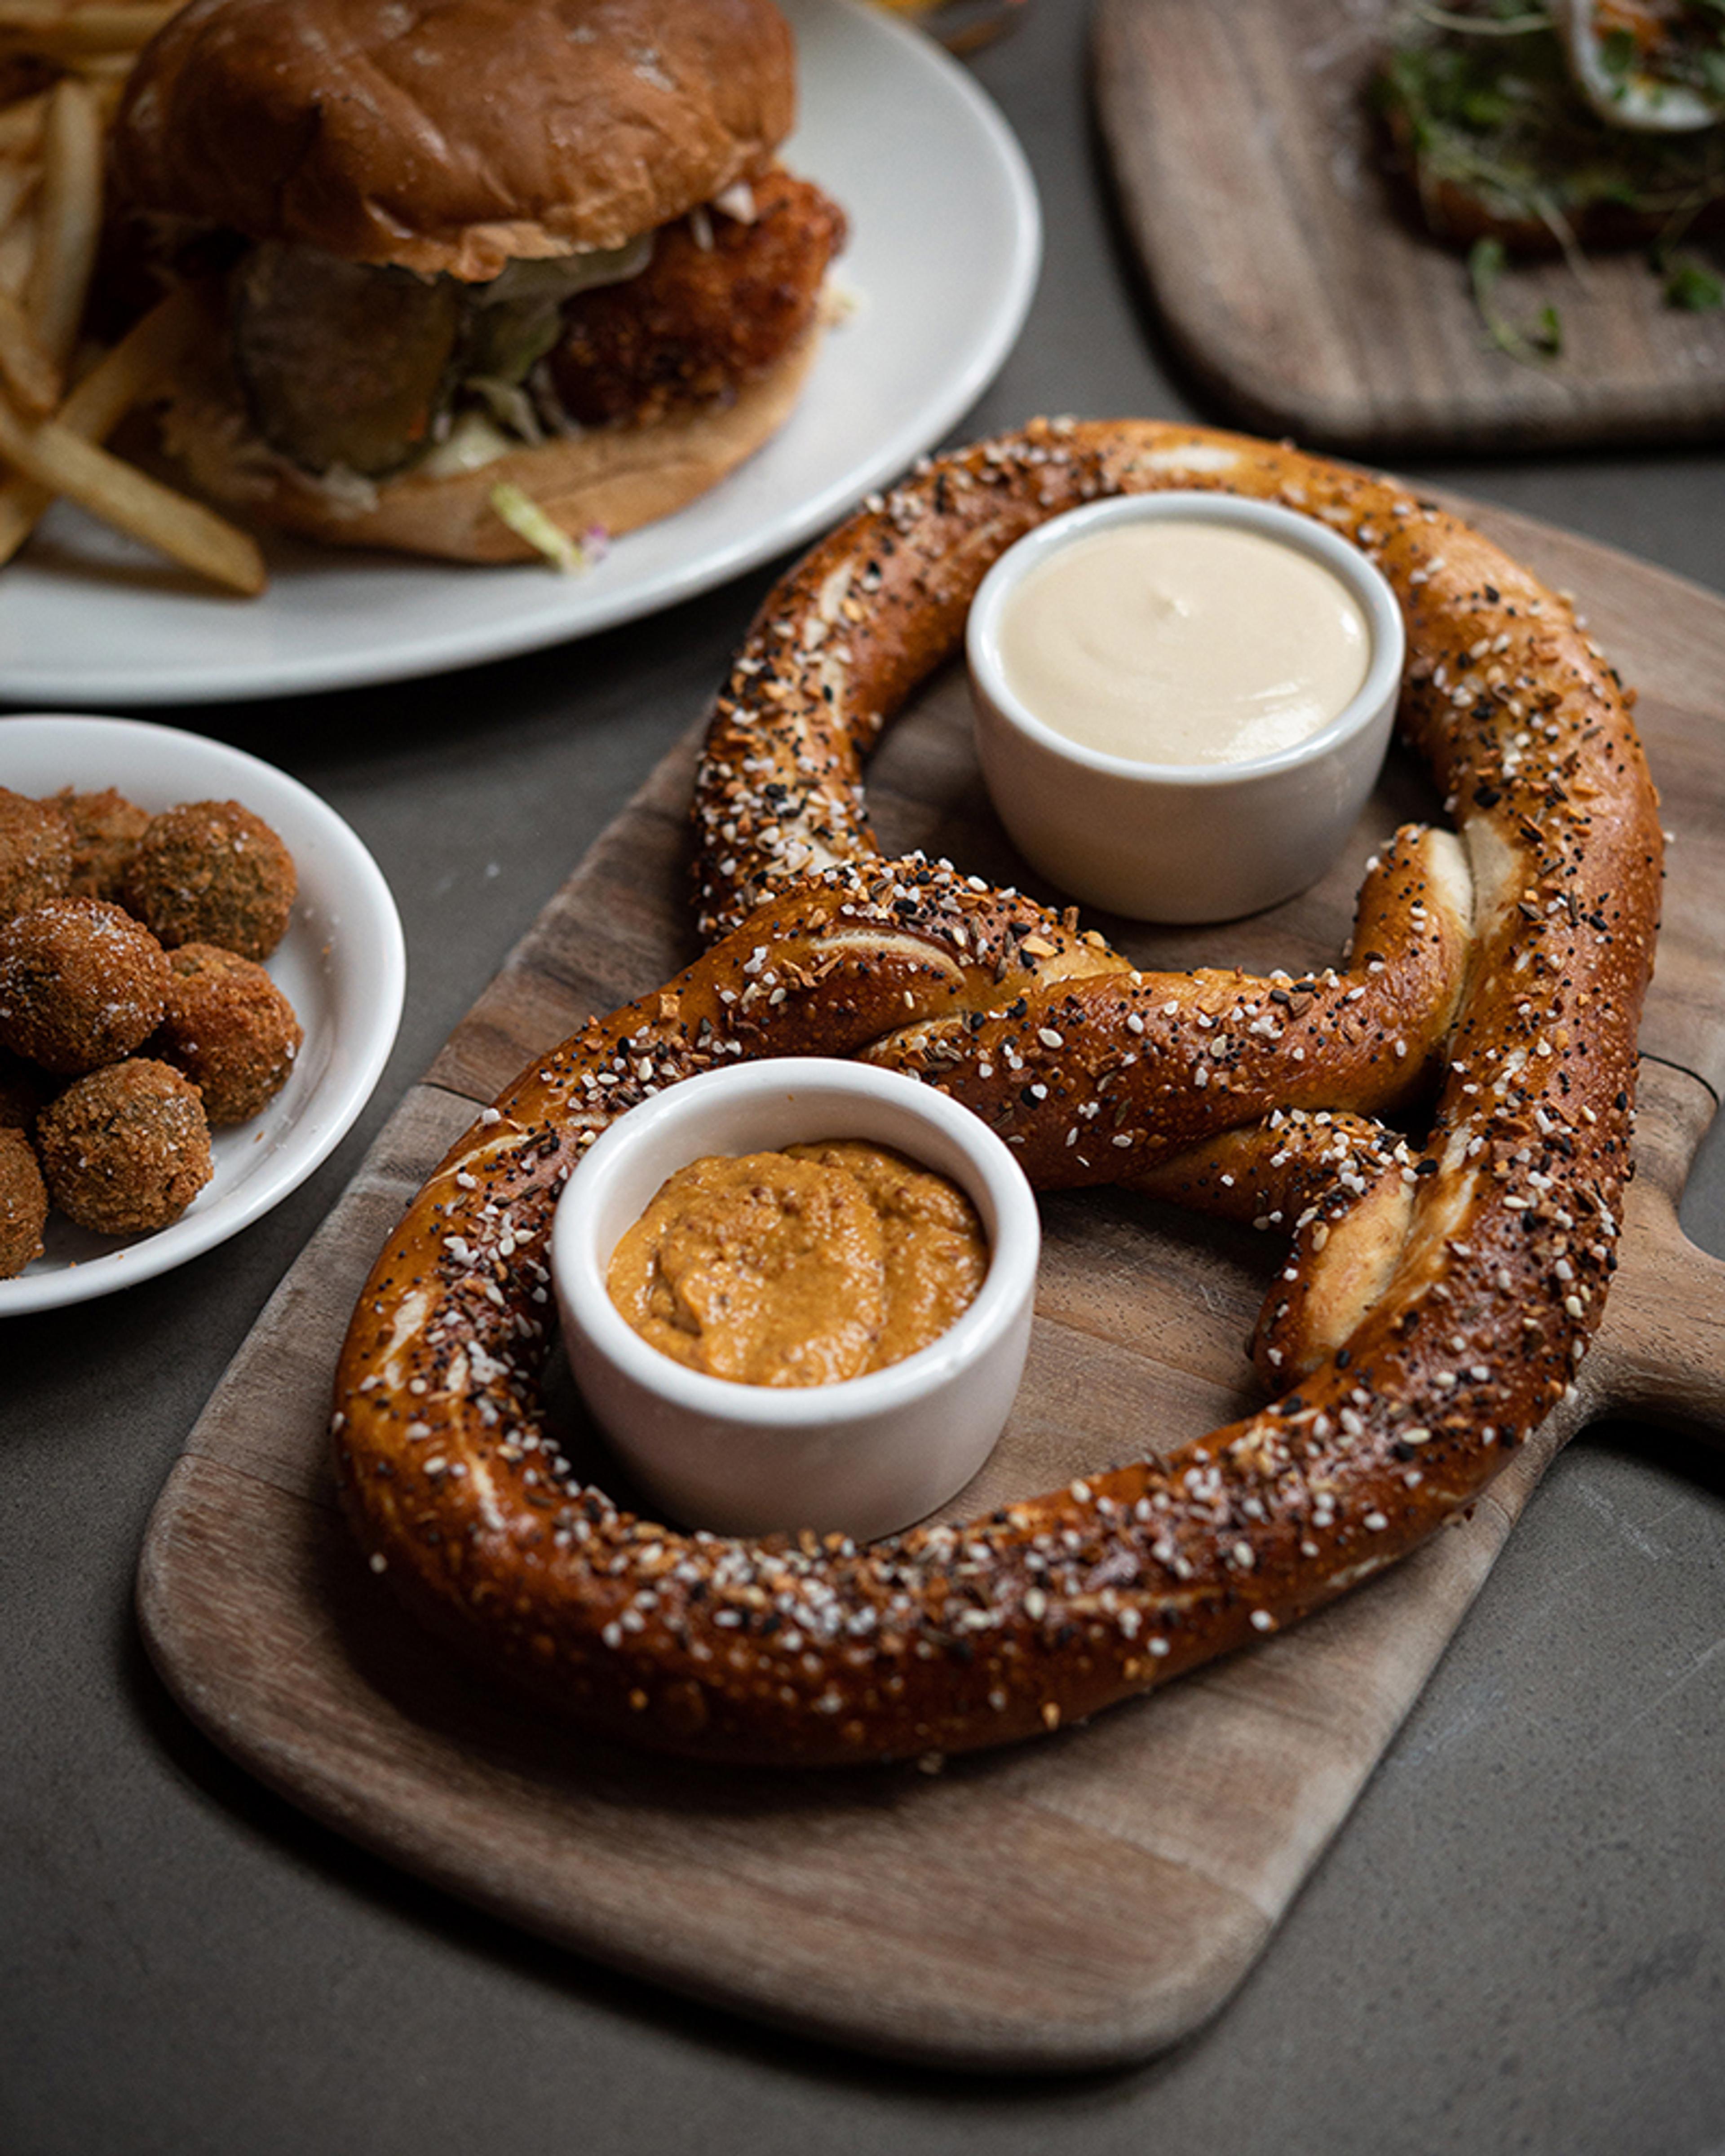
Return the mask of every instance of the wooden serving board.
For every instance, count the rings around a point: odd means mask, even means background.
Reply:
[[[1259,429],[1359,454],[1459,449],[1536,449],[1581,443],[1696,439],[1725,434],[1725,315],[1669,309],[1642,253],[1598,256],[1581,275],[1562,262],[1514,268],[1500,295],[1511,320],[1530,323],[1548,302],[1560,316],[1563,351],[1549,364],[1526,364],[1487,346],[1461,255],[1418,232],[1385,185],[1363,92],[1404,0],[1101,0],[1093,29],[1097,105],[1125,222],[1168,333],[1186,363],[1232,416]]]
[[[445,1887],[591,1956],[776,2023],[885,2053],[977,2069],[1082,2068],[1138,2057],[1190,2031],[1237,1985],[1370,1773],[1479,1587],[1543,1465],[1570,1430],[1609,1408],[1725,1423],[1725,1269],[1682,1239],[1673,1206],[1725,1073],[1725,603],[1610,552],[1505,515],[1485,526],[1593,608],[1595,629],[1633,681],[1676,839],[1657,982],[1645,1029],[1640,1166],[1620,1276],[1579,1394],[1473,1512],[1396,1570],[1305,1625],[1058,1738],[924,1773],[912,1768],[778,1775],[670,1763],[586,1738],[449,1663],[365,1570],[335,1507],[324,1428],[334,1361],[352,1304],[377,1249],[433,1160],[522,1064],[586,1018],[666,978],[689,953],[681,861],[693,740],[669,758],[566,885],[380,1137],[349,1191],[280,1286],[197,1424],[156,1508],[140,1565],[139,1610],[156,1666],[189,1714],[234,1757],[316,1816]],[[1034,1342],[1020,1399],[997,1454],[959,1507],[978,1509],[1200,1431],[1242,1411],[1254,1394],[1241,1345],[1275,1256],[1261,1239],[1110,1192],[1049,1198]],[[971,754],[963,686],[947,680],[901,722],[876,760],[870,796],[887,846],[919,845],[1002,880],[1020,872],[988,808]],[[1393,762],[1348,853],[1316,890],[1269,915],[1217,932],[1120,932],[1143,962],[1308,968],[1343,942],[1364,854],[1397,823],[1430,808],[1419,773]]]

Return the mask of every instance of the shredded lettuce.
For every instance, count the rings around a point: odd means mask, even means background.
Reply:
[[[495,512],[508,527],[562,574],[579,574],[589,566],[589,551],[557,525],[542,506],[516,483],[501,480],[491,488],[489,499]]]
[[[550,258],[521,258],[511,261],[497,278],[485,285],[469,288],[471,298],[480,306],[513,306],[522,303],[557,306],[581,290],[632,278],[645,268],[653,251],[654,235],[650,231],[615,249],[592,251]]]
[[[529,444],[536,444],[544,439],[544,431],[531,398],[519,380],[475,374],[466,376],[461,387],[484,408],[495,424]]]
[[[517,259],[489,284],[464,288],[465,316],[459,378],[451,383],[442,413],[443,436],[416,466],[433,476],[451,470],[468,470],[523,444],[536,445],[567,425],[536,403],[531,378],[557,343],[562,329],[562,307],[577,292],[639,275],[651,258],[655,237],[649,233],[618,249],[544,259]]]
[[[488,381],[511,387],[523,382],[536,362],[556,347],[561,331],[561,316],[555,304],[522,302],[510,305],[488,305],[476,311],[471,318],[462,386]]]
[[[419,474],[430,478],[441,478],[475,471],[519,449],[522,443],[505,433],[485,412],[470,408],[454,416],[442,440],[426,454],[415,468]]]

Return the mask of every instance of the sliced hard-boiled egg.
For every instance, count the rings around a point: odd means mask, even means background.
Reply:
[[[1646,133],[1692,131],[1725,122],[1725,23],[1707,7],[1657,5],[1655,0],[1557,0],[1553,18],[1578,88],[1593,108],[1612,126]],[[1691,58],[1706,59],[1716,54],[1712,69],[1682,64]]]

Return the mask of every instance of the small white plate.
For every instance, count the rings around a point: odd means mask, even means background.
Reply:
[[[716,585],[807,540],[953,427],[993,377],[1016,339],[1034,286],[1041,244],[1037,197],[1023,154],[998,110],[962,68],[923,33],[850,0],[784,0],[799,44],[802,115],[784,162],[820,183],[847,211],[851,238],[834,275],[855,310],[829,332],[799,404],[783,429],[753,458],[679,515],[625,536],[593,569],[572,578],[538,565],[485,568],[269,542],[271,584],[257,601],[225,598],[63,504],[0,583],[0,700],[14,705],[134,706],[275,696],[417,677],[557,644],[647,614]]]
[[[570,1368],[588,1405],[644,1487],[675,1522],[728,1535],[814,1531],[872,1541],[932,1514],[971,1481],[999,1438],[1019,1384],[1031,1332],[1041,1232],[1035,1198],[1009,1147],[966,1107],[901,1073],[840,1060],[798,1055],[712,1070],[665,1090],[621,1116],[582,1158],[557,1208],[551,1265]],[[639,1336],[610,1298],[607,1274],[618,1243],[671,1173],[708,1155],[744,1156],[837,1136],[892,1148],[956,1184],[972,1201],[988,1242],[987,1272],[972,1303],[929,1345],[887,1367],[834,1383],[780,1387],[736,1383],[677,1362]]]
[[[275,829],[289,848],[299,872],[299,892],[288,931],[268,969],[294,1005],[305,1038],[289,1083],[259,1118],[211,1134],[215,1176],[177,1224],[151,1235],[123,1240],[94,1235],[51,1213],[45,1235],[46,1252],[18,1277],[0,1281],[0,1317],[47,1309],[101,1296],[162,1273],[227,1240],[293,1191],[340,1142],[376,1086],[397,1034],[404,997],[405,953],[399,916],[382,874],[352,829],[305,786],[258,758],[213,740],[154,724],[102,717],[31,716],[0,720],[0,785],[39,798],[69,785],[85,792],[110,786],[152,812],[197,798],[236,798]]]

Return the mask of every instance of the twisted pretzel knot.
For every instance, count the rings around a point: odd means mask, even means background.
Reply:
[[[338,1373],[335,1450],[344,1499],[372,1561],[429,1620],[590,1722],[664,1747],[720,1758],[820,1763],[999,1743],[1085,1715],[1304,1614],[1388,1564],[1477,1493],[1564,1390],[1598,1322],[1616,1244],[1640,1006],[1651,963],[1661,848],[1653,795],[1616,678],[1562,602],[1483,539],[1395,484],[1240,438],[1146,423],[1051,423],[934,461],[824,542],[771,596],[716,705],[696,798],[705,955],[665,988],[589,1026],[517,1080],[437,1169],[377,1263],[355,1315]],[[583,1147],[644,1093],[732,1057],[865,1053],[939,1085],[997,1123],[1040,1185],[1119,1180],[1245,1219],[1282,1215],[1296,1250],[1260,1321],[1259,1363],[1282,1396],[1239,1424],[962,1526],[926,1527],[881,1544],[680,1536],[575,1484],[538,1393],[550,1310],[544,1245],[556,1197]],[[1401,726],[1427,761],[1464,839],[1404,830],[1366,878],[1346,969],[1297,978],[1137,973],[1096,936],[942,864],[881,860],[863,814],[860,761],[888,716],[957,643],[971,593],[999,552],[1046,516],[1102,495],[1167,485],[1214,486],[1277,500],[1331,520],[1378,560],[1404,604],[1411,654]],[[1373,1122],[1435,1081],[1436,1109],[1417,1152]]]

